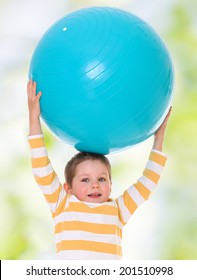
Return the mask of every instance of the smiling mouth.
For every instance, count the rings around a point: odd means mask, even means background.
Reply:
[[[101,194],[97,193],[91,193],[93,194],[89,194],[88,197],[95,198],[97,198],[101,196]]]

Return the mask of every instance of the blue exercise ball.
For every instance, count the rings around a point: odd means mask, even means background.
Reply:
[[[106,154],[128,148],[149,138],[158,128],[164,119],[171,104],[174,75],[172,63],[169,53],[162,39],[149,25],[138,17],[126,11],[109,7],[92,7],[76,11],[63,17],[49,28],[39,41],[31,60],[29,72],[29,77],[37,82],[37,90],[43,92],[41,99],[41,117],[53,133],[68,144],[72,145],[78,150]]]

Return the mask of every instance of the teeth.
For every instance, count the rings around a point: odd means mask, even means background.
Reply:
[[[89,194],[88,196],[93,197],[97,197],[102,195],[100,194]]]

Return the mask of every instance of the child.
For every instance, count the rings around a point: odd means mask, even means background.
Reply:
[[[65,171],[65,177],[66,181],[63,186],[59,181],[57,176],[53,169],[48,157],[44,142],[40,121],[40,106],[39,101],[42,93],[40,91],[36,96],[36,83],[30,80],[27,85],[29,116],[29,136],[28,138],[31,149],[33,174],[38,185],[43,193],[46,200],[51,210],[54,224],[56,247],[57,254],[59,259],[121,259],[122,253],[121,243],[122,235],[122,229],[139,205],[149,198],[150,193],[154,190],[166,161],[166,157],[162,152],[162,147],[166,125],[170,114],[171,109],[163,123],[154,135],[154,143],[149,159],[142,176],[138,181],[127,189],[124,194],[115,199],[109,198],[111,190],[111,170],[109,161],[105,156],[91,153],[80,152],[71,159],[66,166]]]

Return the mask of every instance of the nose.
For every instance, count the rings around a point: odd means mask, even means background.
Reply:
[[[95,189],[99,188],[99,182],[96,180],[94,180],[91,185],[91,188]]]

